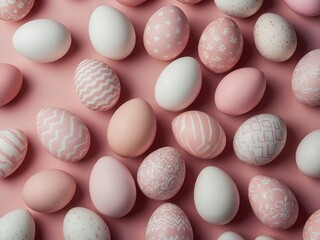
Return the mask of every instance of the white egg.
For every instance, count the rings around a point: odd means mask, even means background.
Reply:
[[[226,231],[228,232],[225,232],[218,237],[217,240],[244,240],[244,238],[240,236],[240,235],[236,233],[231,231]]]
[[[202,85],[202,76],[200,64],[192,57],[182,57],[170,63],[161,73],[156,83],[155,88],[155,99],[159,106],[166,110],[171,111],[179,111],[184,109],[187,107],[195,100],[199,93]]]
[[[136,41],[136,36],[134,28],[130,20],[121,12],[117,9],[111,6],[107,6],[101,5],[94,10],[90,18],[89,25],[89,34],[90,40],[95,50],[101,55],[109,59],[116,60],[120,60],[126,58],[133,51]]]
[[[257,237],[256,236],[255,240],[277,240],[273,238],[268,236],[261,235]]]
[[[63,57],[68,51],[71,45],[71,35],[68,29],[63,25],[59,22],[51,19],[38,19],[26,23],[17,29],[13,36],[13,45],[17,52],[26,58],[33,61],[44,63],[52,62],[57,60]]]
[[[242,18],[246,18],[251,16],[255,14],[260,8],[263,3],[263,0],[214,0],[214,1],[216,5],[221,11],[230,16],[235,17]]]

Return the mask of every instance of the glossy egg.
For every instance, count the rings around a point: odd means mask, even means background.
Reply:
[[[143,99],[137,98],[128,101],[123,104],[118,108],[110,119],[107,131],[107,138],[109,145],[114,152],[121,156],[126,157],[136,157],[144,153],[151,145],[155,137],[157,126],[156,118],[153,110],[151,106],[148,102]]]
[[[239,27],[234,21],[227,17],[221,17],[216,19],[209,23],[203,31],[200,37],[198,48],[198,53],[201,61],[206,68],[211,71],[215,73],[224,73],[232,69],[236,65],[240,58],[242,54],[243,46],[243,37]]]
[[[200,0],[177,0],[180,2],[186,4],[190,4],[191,5],[196,4],[202,1]]]
[[[319,239],[320,233],[320,210],[317,210],[308,218],[304,225],[303,230],[302,237],[303,235],[303,240],[314,240]]]
[[[11,0],[2,0],[0,4],[0,19],[8,22],[17,21],[21,20],[23,18],[29,13],[32,8],[34,4],[35,0],[14,1]]]
[[[214,0],[215,4],[221,11],[230,16],[240,18],[245,18],[249,17],[253,15],[259,10],[263,3],[263,0]]]
[[[78,96],[82,103],[87,107],[93,110],[102,111],[108,110],[114,106],[117,102],[120,96],[121,89],[120,82],[116,74],[108,65],[101,61],[94,59],[85,59],[76,67],[74,79],[75,81],[75,89]]]
[[[134,205],[136,200],[136,186],[133,178],[130,172],[126,166],[116,159],[108,156],[104,156],[97,161],[93,167],[90,175],[89,184],[89,191],[92,202],[96,209],[101,213],[106,216],[119,218],[124,216],[130,212]]]
[[[293,95],[300,102],[307,105],[312,106],[320,106],[320,63],[319,65],[320,59],[320,49],[314,49],[303,56],[297,64],[295,68],[293,73],[291,82]]]
[[[241,161],[251,165],[260,166],[264,165],[274,160],[280,153],[284,147],[286,142],[287,136],[287,129],[284,120],[277,115],[273,114],[260,114],[252,117],[248,119],[240,125],[234,136],[233,143],[233,147],[234,151],[237,156]]]
[[[50,213],[55,212],[61,209],[67,205],[72,199],[75,193],[76,189],[76,183],[72,176],[68,173],[64,171],[56,169],[49,169],[40,171],[31,176],[25,183],[22,190],[22,196],[23,200],[27,206],[36,211],[44,213]]]
[[[124,5],[132,7],[135,6],[137,6],[145,2],[147,0],[118,0],[116,1]]]
[[[172,203],[164,203],[157,208],[152,214],[147,224],[145,238],[145,240],[164,239],[184,239],[193,240],[193,232],[192,227],[187,216],[186,215],[183,210],[176,205]]]
[[[244,240],[244,238],[240,236],[240,235],[235,232],[229,231],[223,233],[216,239],[219,240]]]
[[[224,131],[220,124],[212,117],[204,112],[198,111],[188,111],[180,114],[173,119],[171,125],[173,134],[175,138],[178,143],[186,152],[195,157],[205,159],[209,159],[213,158],[217,156],[222,152],[225,147],[226,143],[226,136]]]
[[[303,1],[289,0],[284,0],[284,1],[288,6],[290,9],[299,14],[303,16],[310,17],[315,17],[320,15],[320,1],[316,0],[307,0]]]
[[[36,126],[37,124],[37,131],[39,139],[44,148],[53,156],[58,159],[69,162],[79,161],[86,155],[90,147],[90,134],[85,124],[82,120],[71,113],[63,109],[59,108],[50,107],[48,108],[43,108],[38,112],[37,117]]]
[[[225,76],[219,83],[216,89],[215,94],[215,103],[218,110],[226,114],[235,115],[240,115],[245,113],[251,110],[259,103],[263,96],[266,88],[266,80],[263,72],[256,68],[249,68],[241,68],[233,71]]]
[[[253,211],[257,218],[264,224],[272,228],[281,229],[287,229],[291,227],[296,221],[298,216],[299,210],[298,203],[294,195],[290,189],[285,185],[274,178],[266,176],[259,175],[252,178],[249,184],[248,191],[249,197],[249,201]]]
[[[178,7],[173,5],[166,5],[158,10],[151,16],[146,25],[143,36],[143,40],[145,48],[149,55],[156,59],[163,60],[169,60],[173,59],[179,55],[185,48],[188,42],[190,33],[190,29],[188,20],[186,16],[182,10]]]

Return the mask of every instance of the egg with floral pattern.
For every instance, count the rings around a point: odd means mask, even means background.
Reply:
[[[8,22],[17,21],[21,20],[23,18],[29,13],[32,8],[34,4],[35,0],[18,0],[14,1],[10,0],[3,0],[1,1],[0,2],[0,19],[1,19]]]
[[[309,217],[305,223],[303,230],[303,240],[313,240],[320,239],[320,210],[317,210]]]

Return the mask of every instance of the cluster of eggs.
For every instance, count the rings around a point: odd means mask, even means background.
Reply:
[[[157,60],[172,60],[159,75],[154,88],[156,103],[165,110],[173,112],[183,111],[196,99],[202,86],[201,64],[193,56],[177,58],[185,48],[189,40],[190,28],[187,17],[179,7],[169,4],[156,11],[146,24],[143,36],[143,43],[148,54]],[[243,68],[232,70],[240,59],[243,49],[243,37],[237,23],[228,17],[213,19],[203,31],[199,39],[198,50],[200,61],[212,73],[227,73],[216,88],[215,103],[218,110],[228,115],[241,115],[253,109],[263,97],[267,82],[263,72],[256,68]],[[107,138],[110,147],[117,155],[128,158],[140,156],[147,151],[155,139],[157,128],[157,121],[151,105],[143,99],[135,98],[124,103],[115,111],[108,125]],[[124,164],[109,155],[97,160],[90,174],[89,191],[93,205],[104,216],[120,218],[129,213],[135,204],[137,191],[133,176]],[[37,114],[36,124],[39,141],[52,156],[63,161],[74,162],[84,158],[90,147],[90,133],[84,122],[74,114],[62,108],[42,108]],[[237,157],[246,164],[261,166],[275,160],[285,146],[287,135],[286,124],[280,116],[273,114],[258,114],[244,121],[233,136],[233,148]],[[220,168],[210,166],[203,169],[197,177],[194,188],[194,204],[199,215],[208,223],[222,225],[229,223],[237,214],[240,202],[239,192],[233,179]],[[186,167],[182,155],[177,149],[167,146],[153,151],[142,161],[137,173],[137,185],[146,197],[157,200],[168,200],[177,194],[185,181]],[[260,221],[271,228],[287,229],[296,222],[299,211],[297,199],[287,186],[273,177],[258,175],[251,179],[248,188],[249,201],[254,213]],[[225,149],[226,137],[224,130],[217,120],[205,112],[193,110],[181,112],[172,121],[172,133],[180,147],[187,153],[196,158],[209,159],[217,157]],[[38,19],[23,24],[15,33],[12,40],[14,47],[22,56],[36,62],[47,63],[61,59],[68,51],[72,41],[70,31],[61,23],[52,19]],[[136,45],[136,33],[130,20],[119,10],[110,6],[99,6],[92,13],[89,23],[89,37],[93,47],[101,56],[113,60],[120,60],[129,56]],[[75,68],[74,80],[75,90],[81,102],[91,110],[106,111],[114,107],[120,97],[121,87],[119,77],[106,63],[95,59],[85,59]],[[76,189],[76,182],[70,174],[61,170],[51,169],[35,173],[24,184],[22,194],[25,204],[33,210],[44,213],[56,212],[66,206],[74,196]],[[297,39],[295,31],[288,21],[279,15],[272,13],[264,13],[257,19],[254,29],[254,42],[259,53],[265,58],[274,62],[287,61],[297,49]],[[146,228],[145,239],[193,239],[193,231],[187,216],[180,207],[172,203],[163,203],[152,213]],[[316,49],[304,55],[294,70],[292,78],[292,92],[299,102],[312,106],[320,106],[320,49]],[[68,210],[63,223],[64,239],[111,239],[109,228],[99,215],[87,208],[77,207]],[[22,163],[26,155],[28,144],[26,135],[20,129],[5,129],[0,132],[0,177],[4,178],[12,174]],[[0,239],[35,239],[35,224],[31,214],[26,209],[17,209],[0,218]],[[301,172],[311,177],[320,178],[320,152],[317,147],[320,136],[320,131],[316,130],[305,137],[296,150],[296,163]],[[0,106],[10,102],[19,92],[23,79],[21,71],[15,66],[8,64],[0,64],[4,81],[0,82]],[[256,13],[264,1],[231,1],[215,0],[216,6],[227,15],[237,18],[247,18]],[[1,1],[0,6],[0,18],[6,21],[17,21],[26,16],[34,4],[32,0],[20,1]],[[289,7],[305,16],[320,16],[320,2],[309,0],[313,7],[309,8],[294,1],[285,0]],[[320,232],[320,215],[317,210],[306,222],[302,235],[305,240]],[[242,240],[241,236],[233,232],[226,232],[217,239],[222,240]],[[116,0],[121,4],[132,6],[140,5],[147,0]],[[186,4],[197,4],[200,0],[178,0]],[[259,235],[256,240],[269,240],[274,238]],[[132,134],[126,135],[129,128]]]

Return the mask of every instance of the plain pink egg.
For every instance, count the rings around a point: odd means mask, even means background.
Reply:
[[[115,0],[118,2],[122,4],[127,6],[131,6],[131,7],[139,5],[146,1],[147,0]]]
[[[304,16],[311,17],[319,16],[320,14],[320,1],[318,0],[306,0],[302,1],[292,0],[285,0],[286,3],[290,9],[299,14]]]
[[[10,22],[12,21],[16,21],[20,20],[26,16],[30,11],[32,8],[34,4],[35,0],[14,1],[10,0],[3,0],[2,2],[1,0],[0,13],[0,19]]]

